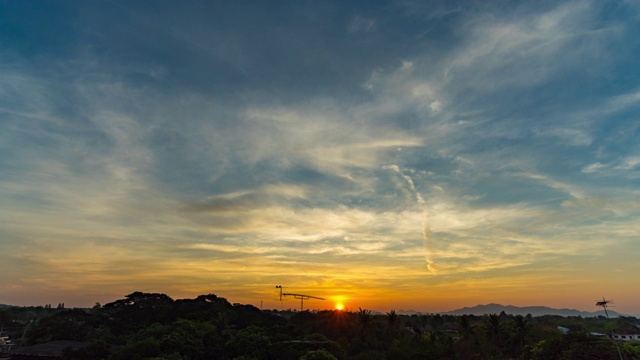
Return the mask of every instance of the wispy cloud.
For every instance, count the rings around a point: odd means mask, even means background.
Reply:
[[[314,293],[319,290],[372,306],[390,306],[374,299],[392,294],[404,304],[463,302],[459,286],[480,299],[489,299],[493,285],[502,296],[527,293],[541,284],[561,289],[565,284],[581,284],[577,292],[586,292],[586,280],[575,273],[588,272],[592,262],[616,267],[616,254],[637,252],[639,150],[637,140],[638,79],[629,73],[640,46],[628,23],[638,9],[605,14],[599,3],[570,1],[539,6],[496,3],[425,4],[402,1],[381,9],[345,8],[338,4],[318,4],[286,10],[205,4],[201,12],[161,6],[156,9],[121,3],[77,8],[86,17],[58,25],[79,35],[62,41],[55,49],[3,33],[0,70],[0,235],[4,239],[0,271],[10,275],[0,302],[39,302],[38,293],[87,294],[82,302],[107,301],[133,290],[166,291],[189,296],[214,290],[243,302],[270,296],[273,284],[288,284]],[[124,34],[111,26],[115,14],[132,30]],[[424,284],[444,295],[423,294]],[[638,270],[632,263],[622,276]],[[55,70],[41,71],[43,62]]]

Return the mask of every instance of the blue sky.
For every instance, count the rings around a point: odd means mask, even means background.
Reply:
[[[238,302],[278,306],[274,284],[363,308],[438,311],[491,302],[590,309],[601,296],[614,298],[621,312],[640,314],[637,295],[640,251],[640,5],[634,1],[565,1],[533,2],[415,1],[371,2],[307,1],[283,2],[65,1],[0,2],[0,240],[1,303],[29,304],[64,303],[81,306],[110,301],[137,290],[187,297],[212,292]]]

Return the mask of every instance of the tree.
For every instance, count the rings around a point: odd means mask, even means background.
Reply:
[[[373,317],[370,310],[359,308],[359,311],[356,313],[357,317],[358,331],[358,335],[361,339],[365,340],[369,333],[372,325]]]
[[[395,310],[391,310],[391,311],[386,313],[386,317],[388,330],[388,339],[393,340],[396,336],[398,332],[398,322],[399,318],[397,312],[396,314]]]
[[[387,319],[387,320],[389,327],[393,329],[397,323],[398,319],[398,316],[395,310],[391,310],[391,311],[386,313]]]
[[[485,351],[494,356],[501,354],[503,351],[503,341],[502,336],[503,328],[502,319],[499,315],[495,314],[490,314],[485,318],[484,322],[485,330],[485,334],[487,341],[485,344]]]
[[[584,333],[570,333],[555,339],[547,341],[542,341],[535,345],[524,357],[525,359],[536,360],[559,359],[587,359],[610,360],[620,360],[616,348],[613,343],[588,335]]]
[[[0,326],[4,326],[5,325],[13,322],[14,321],[14,317],[12,313],[10,311],[6,310],[0,310]]]
[[[468,340],[469,340],[474,333],[474,330],[472,325],[467,315],[464,315],[458,318],[458,333],[461,339]]]
[[[173,300],[167,295],[159,293],[145,293],[137,291],[128,295],[126,295],[124,299],[117,300],[113,302],[104,305],[104,307],[108,309],[113,308],[129,308],[133,307],[138,309],[151,308],[155,308],[161,305],[173,303]]]
[[[232,355],[232,357],[245,356],[258,359],[262,359],[266,357],[265,349],[270,345],[270,340],[265,329],[253,325],[237,332],[234,338],[231,339],[227,344],[226,348]]]
[[[56,340],[68,340],[85,341],[99,318],[80,309],[69,309],[58,311],[33,323],[28,329],[26,333],[27,344],[34,344]]]
[[[503,328],[501,318],[498,314],[490,314],[485,321],[485,328],[487,337],[491,341],[496,345],[501,345],[502,341],[502,334]]]
[[[103,310],[110,315],[113,320],[111,324],[113,333],[132,332],[138,331],[146,326],[157,322],[164,323],[171,321],[173,300],[168,295],[157,293],[152,293],[134,292],[121,299],[108,303],[103,306]]]
[[[454,343],[455,351],[460,358],[470,358],[476,354],[478,346],[476,337],[475,336],[475,330],[469,316],[465,315],[457,318],[457,324],[458,340]]]
[[[520,350],[524,348],[529,331],[529,322],[524,316],[520,315],[516,315],[513,319],[514,323],[515,337],[518,344],[519,344]]]
[[[327,351],[323,349],[318,349],[320,350],[313,350],[309,351],[299,359],[302,360],[337,360],[337,358]]]

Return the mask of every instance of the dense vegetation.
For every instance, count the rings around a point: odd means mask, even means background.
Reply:
[[[164,294],[135,292],[120,300],[90,309],[70,309],[45,307],[25,308],[14,307],[0,309],[0,322],[15,335],[23,336],[23,345],[39,344],[55,340],[74,340],[88,342],[88,347],[65,351],[65,359],[239,359],[300,359],[309,360],[332,359],[556,359],[620,359],[640,359],[640,343],[618,344],[620,353],[613,342],[606,337],[590,335],[591,332],[607,333],[611,330],[637,329],[638,319],[631,317],[621,317],[616,319],[549,316],[537,317],[501,314],[489,314],[484,316],[422,315],[401,315],[393,311],[379,316],[364,308],[356,312],[332,311],[262,311],[250,305],[232,304],[225,299],[212,294],[200,296],[194,299],[174,300]],[[558,325],[572,330],[566,335],[556,329]]]

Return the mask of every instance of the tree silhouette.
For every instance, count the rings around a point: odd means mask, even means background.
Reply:
[[[487,338],[489,345],[492,345],[490,352],[497,354],[501,353],[504,350],[502,344],[502,336],[503,328],[502,319],[499,315],[495,314],[490,314],[485,320],[485,334]]]
[[[469,316],[464,315],[456,319],[458,335],[458,340],[455,345],[457,354],[462,358],[468,359],[472,357],[476,354],[478,345],[477,340],[475,336],[475,330]]]
[[[304,355],[299,359],[301,360],[336,360],[338,359],[329,352],[323,349],[319,349],[317,350],[313,350],[309,351]]]
[[[357,317],[358,335],[362,340],[366,340],[371,330],[372,324],[374,318],[370,310],[359,308],[359,310],[356,314]]]
[[[491,314],[485,319],[485,324],[486,334],[489,340],[493,342],[497,345],[500,345],[502,341],[502,330],[503,332],[502,322],[500,316],[496,314]]]
[[[388,325],[390,329],[396,328],[395,327],[396,325],[398,320],[398,316],[395,310],[391,310],[391,311],[386,313]]]
[[[524,348],[524,347],[529,330],[529,322],[524,316],[520,315],[516,315],[513,319],[514,323],[514,327],[515,335],[516,340],[519,345],[520,349]]]
[[[593,318],[550,316],[535,317],[491,314],[483,317],[444,315],[398,315],[394,309],[385,314],[373,315],[372,311],[360,308],[357,312],[328,311],[311,312],[263,311],[250,305],[233,304],[212,294],[200,296],[195,299],[173,300],[166,295],[136,292],[112,303],[90,309],[50,309],[43,307],[9,307],[0,309],[0,323],[4,323],[3,333],[24,334],[27,345],[57,340],[84,341],[90,345],[80,350],[66,351],[64,359],[91,360],[165,359],[169,360],[242,359],[288,360],[337,358],[343,360],[404,359],[499,359],[543,360],[550,359],[617,359],[618,355],[613,343],[585,333],[602,331],[607,322],[606,318]],[[616,327],[622,330],[636,330],[637,318],[621,317],[616,320]],[[624,346],[622,353],[625,359],[639,359],[640,346],[630,344]],[[564,336],[555,329],[558,324],[575,330]]]
[[[474,330],[472,325],[467,315],[464,315],[458,318],[458,333],[461,339],[468,340],[469,340],[474,333]]]

